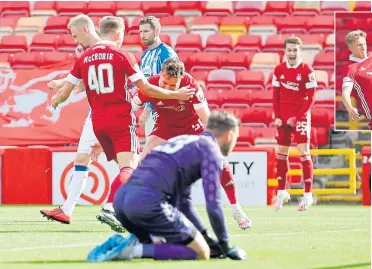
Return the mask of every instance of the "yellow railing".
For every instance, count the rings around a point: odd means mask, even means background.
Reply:
[[[311,155],[349,155],[349,168],[340,168],[318,169],[314,169],[314,175],[349,175],[349,181],[348,188],[339,188],[317,189],[312,189],[313,194],[323,195],[336,194],[355,194],[357,189],[356,178],[356,171],[357,173],[356,164],[356,154],[355,149],[311,149]],[[287,191],[292,195],[302,195],[304,191],[303,189],[291,189]],[[288,175],[302,175],[302,169],[291,169],[288,171]],[[268,179],[268,187],[275,187],[279,185],[277,179]],[[290,156],[298,156],[301,154],[296,150],[292,150],[294,151],[290,151]]]
[[[345,128],[351,130],[359,130],[362,128],[367,128],[368,130],[368,122],[359,122],[362,120],[366,119],[364,115],[361,115],[359,121],[353,121],[350,117],[348,122],[336,122],[336,128]],[[336,102],[342,102],[342,97],[340,96],[336,96]],[[356,101],[355,98],[352,97],[351,99],[353,107],[354,106],[356,105]]]

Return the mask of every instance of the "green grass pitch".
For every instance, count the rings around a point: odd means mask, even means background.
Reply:
[[[101,207],[77,207],[74,213],[72,224],[66,225],[48,221],[40,215],[39,210],[46,208],[42,206],[0,206],[0,268],[67,268],[128,268],[174,269],[176,265],[178,269],[236,268],[247,269],[292,269],[371,268],[371,213],[369,207],[355,206],[318,205],[312,207],[308,212],[297,212],[295,206],[286,206],[278,212],[268,207],[248,207],[244,209],[253,221],[252,229],[244,231],[240,230],[232,217],[230,208],[225,208],[225,214],[232,243],[245,249],[248,255],[248,260],[239,262],[228,260],[160,262],[149,260],[137,260],[126,262],[112,262],[104,264],[89,264],[84,261],[89,250],[98,243],[102,242],[113,233],[105,226],[96,221],[95,217]],[[207,218],[205,208],[199,207],[199,211],[207,224]]]

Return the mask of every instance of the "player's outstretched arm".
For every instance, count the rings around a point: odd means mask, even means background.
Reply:
[[[168,99],[185,100],[189,100],[195,93],[195,89],[190,89],[189,87],[185,87],[181,88],[176,91],[172,91],[168,90],[162,88],[151,84],[144,78],[143,78],[134,82],[137,88],[141,90],[144,94],[150,97],[160,99]]]
[[[355,121],[359,119],[360,118],[359,113],[357,108],[353,107],[351,99],[351,95],[353,86],[350,86],[348,85],[342,88],[342,100],[345,107],[348,112],[351,119]]]
[[[57,108],[59,104],[60,104],[66,101],[70,95],[75,85],[71,83],[68,81],[67,80],[60,90],[52,97],[52,106],[53,108]]]

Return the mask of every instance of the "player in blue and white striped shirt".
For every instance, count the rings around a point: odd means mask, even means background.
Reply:
[[[160,36],[161,26],[159,21],[156,17],[152,16],[148,16],[141,19],[139,28],[141,40],[143,44],[148,47],[143,53],[141,58],[140,67],[142,71],[146,78],[148,78],[161,72],[162,65],[166,59],[171,58],[179,58],[173,48],[167,45],[161,41]],[[153,129],[157,117],[157,113],[154,111],[154,107],[148,103],[144,105],[144,112],[140,115],[139,120],[140,125],[145,125],[145,132],[147,138]]]

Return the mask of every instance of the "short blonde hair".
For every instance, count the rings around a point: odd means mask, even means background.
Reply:
[[[67,29],[71,29],[72,27],[76,27],[77,25],[81,26],[85,26],[92,30],[96,29],[95,28],[94,24],[90,17],[86,16],[88,15],[80,14],[70,19],[70,20],[67,27],[69,28]]]
[[[284,48],[286,48],[287,44],[293,44],[297,45],[302,46],[302,40],[298,37],[295,36],[287,38],[284,42]]]
[[[100,34],[104,36],[110,33],[124,32],[125,28],[123,19],[121,17],[111,16],[106,16],[102,18],[99,23]]]
[[[348,33],[345,39],[348,46],[351,46],[354,42],[356,40],[361,37],[365,39],[366,39],[367,33],[361,30],[356,30]]]

